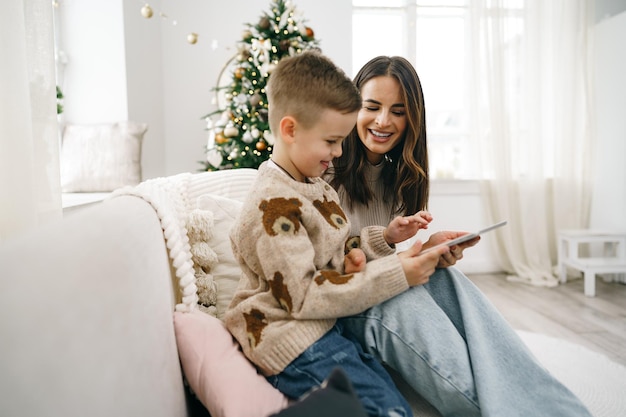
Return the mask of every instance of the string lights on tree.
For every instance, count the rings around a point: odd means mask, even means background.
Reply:
[[[257,24],[247,24],[237,45],[237,54],[227,62],[222,73],[227,69],[232,79],[224,86],[219,85],[213,89],[219,95],[223,97],[222,107],[205,116],[209,138],[206,150],[207,156],[206,161],[201,161],[204,170],[209,171],[236,168],[256,168],[271,155],[273,139],[269,129],[267,97],[265,87],[274,67],[284,57],[299,54],[308,49],[317,48],[318,44],[312,29],[308,27],[290,0],[272,0],[269,13],[263,13]]]

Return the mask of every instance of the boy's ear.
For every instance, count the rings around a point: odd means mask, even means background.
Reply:
[[[280,121],[279,125],[281,137],[285,143],[293,143],[295,140],[296,120],[291,116],[284,116]]]

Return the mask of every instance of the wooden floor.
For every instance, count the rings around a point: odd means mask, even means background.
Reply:
[[[626,285],[618,282],[606,282],[601,278],[596,278],[596,297],[586,297],[583,293],[583,279],[572,280],[553,288],[538,287],[505,281],[505,275],[469,275],[470,279],[480,288],[515,329],[540,333],[573,342],[605,355],[614,361],[626,366]]]

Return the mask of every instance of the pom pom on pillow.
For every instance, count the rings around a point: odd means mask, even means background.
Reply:
[[[195,209],[191,211],[188,217],[187,222],[188,235],[191,241],[208,241],[213,236],[214,220],[213,213],[207,210]]]
[[[242,203],[239,201],[212,194],[205,194],[197,198],[197,205],[199,209],[208,211],[213,213],[214,221],[213,236],[207,242],[217,255],[219,261],[212,266],[210,271],[217,286],[218,290],[216,308],[217,306],[217,318],[222,319],[225,312],[231,301],[240,279],[241,273],[241,269],[232,252],[229,234],[232,226],[241,210]]]
[[[200,401],[208,410],[212,417],[265,417],[284,409],[288,403],[287,398],[270,384],[254,367],[243,354],[223,323],[218,319],[196,310],[186,313],[174,312],[174,324],[178,350],[184,374],[191,388]]]

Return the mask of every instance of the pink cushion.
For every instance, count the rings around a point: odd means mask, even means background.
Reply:
[[[188,313],[174,312],[174,321],[178,351],[184,373],[189,385],[200,401],[208,410],[212,417],[266,417],[286,407],[288,402],[284,395],[268,383],[264,377],[257,373],[256,369],[241,352],[238,345],[220,320],[196,309]]]

